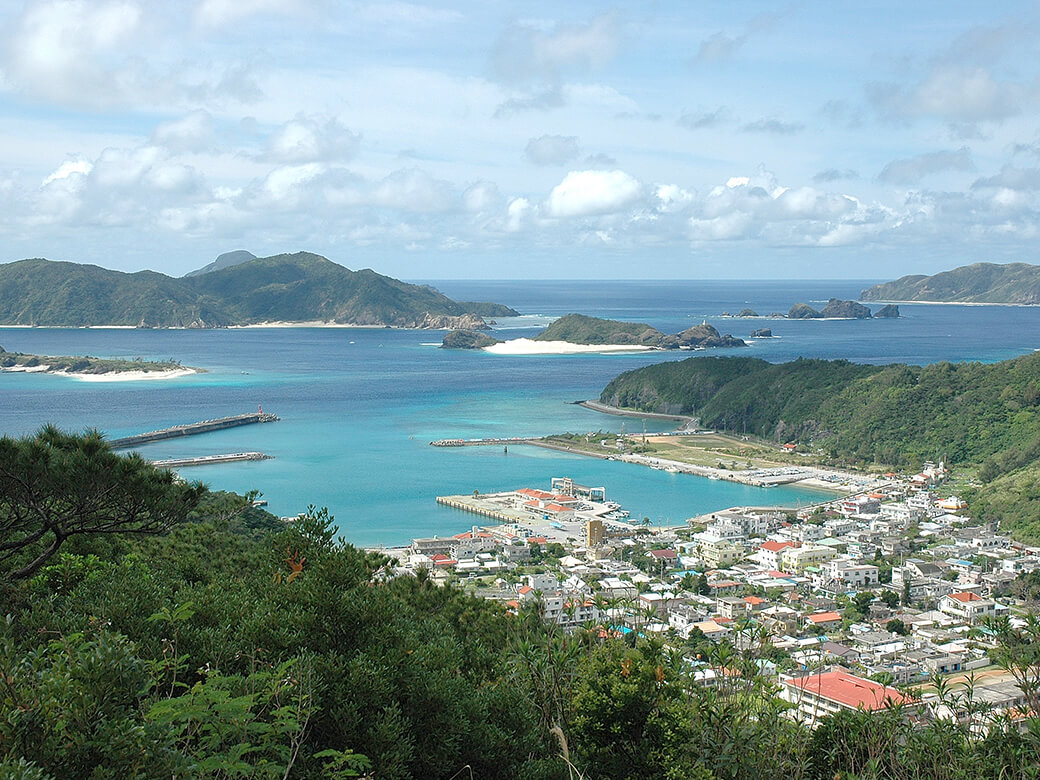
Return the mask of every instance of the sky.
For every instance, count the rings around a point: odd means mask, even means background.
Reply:
[[[180,276],[235,248],[263,256],[306,249],[343,264],[407,279],[630,278],[893,278],[910,273],[932,273],[973,262],[1036,262],[1040,230],[1040,3],[943,0],[781,3],[727,0],[606,4],[586,2],[350,2],[346,0],[0,0],[0,263],[34,256]]]

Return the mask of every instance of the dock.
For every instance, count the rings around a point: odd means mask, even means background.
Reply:
[[[161,468],[176,468],[207,465],[241,461],[255,461],[271,459],[271,456],[261,452],[245,452],[241,453],[220,454],[205,456],[182,458],[151,461],[152,465]]]
[[[280,417],[259,411],[258,412],[208,420],[163,429],[111,440],[108,444],[112,450],[128,449],[143,444],[167,439],[193,435],[245,425],[278,421]]]

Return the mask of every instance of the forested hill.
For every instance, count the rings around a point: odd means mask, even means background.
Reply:
[[[728,334],[722,335],[712,326],[705,322],[687,329],[678,334],[668,335],[646,324],[598,318],[572,313],[558,318],[533,339],[537,341],[563,341],[575,344],[592,345],[638,345],[663,349],[725,347],[746,346],[745,342]]]
[[[876,285],[863,291],[860,296],[862,300],[879,301],[914,301],[1036,304],[1040,303],[1040,266],[1023,263],[1000,264],[977,263],[930,276],[920,275],[905,276],[897,280]]]
[[[780,365],[749,358],[696,358],[646,367],[622,374],[609,383],[600,396],[600,401],[623,408],[698,415],[703,426],[756,435],[778,441],[800,441],[838,462],[916,467],[925,459],[978,467],[979,478],[988,485],[976,496],[989,518],[1031,524],[1024,537],[1040,539],[1040,440],[1040,353],[1034,353],[996,364],[938,363],[923,367],[903,365],[869,366],[846,362],[801,359]]]
[[[230,267],[180,279],[149,271],[125,273],[89,265],[33,259],[0,265],[0,324],[51,326],[124,325],[147,327],[218,327],[274,321],[301,322],[318,320],[349,324],[406,327],[481,327],[480,317],[513,316],[517,312],[499,304],[455,302],[431,287],[409,284],[368,270],[352,271],[318,255],[302,252],[254,259]]]

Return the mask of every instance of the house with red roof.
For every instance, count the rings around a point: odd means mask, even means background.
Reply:
[[[837,612],[833,611],[828,611],[809,614],[805,619],[805,623],[807,627],[817,627],[825,629],[834,628],[840,626],[842,619],[841,615]]]
[[[800,546],[799,543],[791,541],[766,541],[759,548],[753,557],[765,568],[771,570],[777,570],[781,569],[781,553],[786,549]]]
[[[795,706],[790,712],[790,716],[813,725],[822,717],[844,710],[878,711],[894,705],[909,704],[913,700],[896,689],[852,674],[838,667],[797,677],[781,676],[780,681],[782,685],[781,697]]]

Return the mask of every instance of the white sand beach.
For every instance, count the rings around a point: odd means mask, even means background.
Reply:
[[[127,371],[96,374],[60,372],[53,372],[57,375],[65,376],[88,382],[114,382],[129,381],[173,379],[196,374],[201,372],[191,368],[181,368],[162,371]]]
[[[624,352],[643,352],[656,351],[652,348],[636,345],[587,345],[575,344],[563,341],[537,341],[525,338],[521,338],[507,341],[483,348],[486,352],[499,355],[529,355],[601,353]]]

